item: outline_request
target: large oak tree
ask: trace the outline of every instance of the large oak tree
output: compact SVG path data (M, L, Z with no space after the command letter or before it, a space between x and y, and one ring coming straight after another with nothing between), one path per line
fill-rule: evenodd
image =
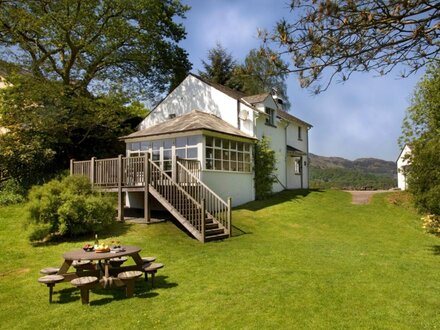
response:
M174 0L61 0L57 1L39 0L11 1L0 1L0 59L17 63L29 69L35 77L60 80L65 84L84 91L105 90L112 84L121 84L128 90L135 89L144 94L162 93L178 84L185 76L191 66L187 58L187 54L177 43L186 36L182 24L174 22L174 18L183 18L187 7Z
M69 158L82 159L94 156L101 157L113 156L124 151L124 145L118 138L132 128L139 116L146 115L144 108L133 103L134 96L151 99L174 87L185 77L191 66L186 53L178 44L185 36L184 27L174 21L183 17L188 8L176 0L34 0L18 1L0 0L0 61L0 74L5 75L10 86L0 91L0 126L5 134L0 134L0 172L5 173L25 186L39 182L67 167Z

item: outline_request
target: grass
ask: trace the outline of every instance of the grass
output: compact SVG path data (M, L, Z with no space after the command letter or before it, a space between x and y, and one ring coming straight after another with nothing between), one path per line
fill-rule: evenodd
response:
M37 282L39 268L61 265L62 253L90 241L91 237L79 240L34 247L27 242L28 230L22 226L26 215L22 206L0 208L0 239L3 249L0 255L0 318L3 328L116 328L127 329L136 327L151 328L186 329L237 328L303 328L316 329L339 328L434 329L440 324L439 276L440 262L440 239L423 233L419 217L404 200L385 194L377 194L370 205L351 205L349 193L334 191L315 191L305 192L291 191L278 194L268 201L254 202L233 210L234 236L226 241L203 244L191 239L169 222L152 225L132 224L116 224L105 238L109 240L116 238L123 243L142 246L142 255L154 255L165 265L156 278L157 289L145 291L142 282L137 283L135 298L125 300L123 290L109 290L97 289L91 293L91 306L81 306L78 291L65 282L55 287L54 304L48 305L47 289Z

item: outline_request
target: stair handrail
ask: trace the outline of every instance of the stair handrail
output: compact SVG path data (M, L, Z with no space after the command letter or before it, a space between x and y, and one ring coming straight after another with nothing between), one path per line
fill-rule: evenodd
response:
M150 172L148 184L167 200L169 204L173 206L176 211L186 218L189 223L198 233L203 243L205 232L204 234L205 219L206 217L203 211L203 206L192 196L180 186L164 171L149 158L148 162L150 166ZM162 187L162 190L159 183L166 183L172 185L183 194L184 198L176 202L177 195L169 196L173 194L172 190ZM190 201L197 209L193 210L190 218L184 211L188 209L187 204Z
M201 204L203 199L205 200L205 207L206 211L218 221L227 231L230 235L230 204L226 202L211 189L202 181L199 179L184 166L178 161L176 161L178 172L181 170L193 181L189 182L181 182L179 177L178 184L184 189L186 188L189 194L196 198ZM194 187L187 184L195 183L198 185ZM221 203L220 207L216 204Z

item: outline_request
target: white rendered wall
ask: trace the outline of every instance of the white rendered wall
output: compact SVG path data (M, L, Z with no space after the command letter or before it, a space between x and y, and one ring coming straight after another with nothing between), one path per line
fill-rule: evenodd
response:
M236 206L255 200L255 191L254 186L253 173L228 172L224 171L202 171L201 176L202 181L218 195L226 201L228 197L232 197L232 206Z
M294 173L294 161L288 161L293 167L288 166L288 188L291 189L301 188L309 189L309 179L308 141L308 127L299 123L294 122L290 122L287 128L287 144L308 154L302 157L302 186L301 183L301 176ZM301 128L301 139L298 138L298 129L299 125ZM293 157L288 157L293 159Z
M140 131L141 130L165 121L169 119L169 115L173 113L177 117L194 110L198 110L216 115L238 129L238 112L241 110L248 110L249 114L249 118L245 121L241 121L240 128L243 132L253 136L253 112L250 107L240 103L235 99L223 93L203 82L191 75L190 75L170 94L143 120L139 126Z
M270 142L270 148L275 151L276 159L277 160L276 167L277 168L275 174L285 187L287 186L286 177L286 154L285 133L284 129L285 125L280 123L281 122L276 122L277 127L270 126L265 124L266 116L260 116L257 120L257 138L260 139L264 136L268 138ZM284 188L278 181L273 184L272 191L277 192L284 190Z
M398 186L401 190L405 190L408 188L407 185L406 174L405 176L403 168L409 165L409 159L405 159L405 157L411 153L411 150L408 145L405 145L405 146L400 155L398 160L397 161L397 172Z

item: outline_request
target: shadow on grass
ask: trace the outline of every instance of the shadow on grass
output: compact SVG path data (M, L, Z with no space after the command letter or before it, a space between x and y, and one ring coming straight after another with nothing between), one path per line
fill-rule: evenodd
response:
M75 243L84 241L88 241L93 242L95 239L93 234L87 234L85 235L80 235L72 237L54 236L48 241L40 242L42 241L36 242L31 242L32 246L38 247L43 246L50 246L68 242L71 243ZM121 236L127 233L133 224L122 222L115 222L98 233L100 239L106 239L110 237Z
M154 288L151 288L151 281L147 282L142 279L135 282L134 297L132 298L152 298L159 295L154 289L170 289L178 286L178 284L167 281L168 276L161 276L155 276ZM127 299L125 291L125 287L106 289L99 287L90 290L90 305L97 305L95 306L105 305L115 301ZM53 301L60 304L64 304L74 302L80 303L80 290L72 287L73 288L67 288L54 292L54 297L59 296L59 299Z
M243 210L256 211L282 203L290 201L298 201L302 198L307 196L312 192L324 192L319 189L296 189L294 190L285 190L281 192L273 194L272 196L267 199L263 200L258 200L247 203L234 208L234 210Z
M431 245L431 250L434 255L440 255L440 245L433 245L432 247Z

